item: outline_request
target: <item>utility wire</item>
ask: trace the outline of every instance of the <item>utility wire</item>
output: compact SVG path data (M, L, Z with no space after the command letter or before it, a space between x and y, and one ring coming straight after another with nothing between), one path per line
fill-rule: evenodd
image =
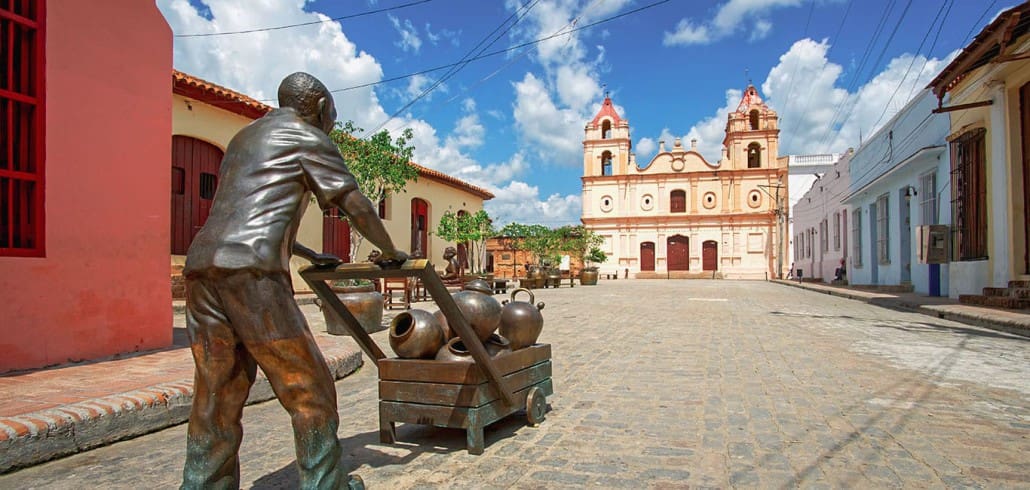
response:
M456 63L452 65L451 69L413 99L392 114L368 134L374 134L396 117L408 109L462 69L473 60L469 58L474 54L481 54L522 20L540 0L534 0L533 2L522 6L508 17L492 31L483 38ZM494 37L487 45L479 49L490 37ZM497 33L507 25L503 32ZM514 18L514 22L508 23Z
M933 40L921 67L916 77L923 73L929 60L932 55L944 26L954 4L954 0L951 0L947 10L945 13L940 25L938 27ZM911 99L918 88L914 83L907 97Z
M938 20L944 12L945 8L949 6L949 2L945 0L942 4L936 15L925 34L915 52L903 76L885 105L884 109L878 119L873 123L872 127L877 127L885 116L895 98L907 79L913 67L918 55L922 52L923 47ZM924 59L928 59L929 55L928 53ZM913 81L913 86L915 85L915 81Z
M796 79L797 72L800 66L800 60L795 59L794 68L791 75L790 84L785 101L784 109L781 117L785 117L790 111L791 96L792 96L794 89L797 84ZM810 1L810 7L802 37L806 39L815 7L815 0Z
M178 34L173 37L180 38L189 38L210 37L228 35L244 34L286 29L297 27L313 25L336 21L350 19L400 9L430 2L434 0L416 0L404 4L361 12L322 20L281 26L234 31L211 33Z
M963 46L967 45L973 33L980 24L983 19L996 3L996 0L992 0L978 18L973 24L970 29L965 36L962 45Z
M422 70L420 71L372 82L331 90L330 92L335 93L363 88L408 78L456 66L468 62L480 60L544 42L548 40L567 35L602 24L655 7L662 4L667 3L672 0L660 0L650 4L587 24L562 32L557 33L503 49L488 52L452 63Z

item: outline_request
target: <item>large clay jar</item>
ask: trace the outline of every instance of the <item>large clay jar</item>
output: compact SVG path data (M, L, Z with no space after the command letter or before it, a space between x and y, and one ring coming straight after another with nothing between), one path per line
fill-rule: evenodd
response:
M485 341L498 327L501 319L501 304L491 296L475 290L462 290L452 295L454 301L477 336L481 341ZM453 327L450 328L454 332Z
M438 351L435 358L437 360L446 361L469 362L473 360L469 351L462 340L458 337L456 337L451 339L442 347Z
M399 357L409 359L432 358L445 343L445 335L442 327L434 315L424 310L413 309L398 314L391 323L389 335L389 341L392 348Z
M441 325L445 335L445 341L448 341L457 335L449 328L449 323L442 310L437 310L433 312L433 315Z
M543 318L541 312L545 305L541 302L534 305L535 297L531 291L520 288L511 293L511 301L506 300L501 312L500 335L508 339L513 350L517 350L535 344L542 330L543 324ZM529 302L521 301L516 301L516 295L524 290L529 296Z

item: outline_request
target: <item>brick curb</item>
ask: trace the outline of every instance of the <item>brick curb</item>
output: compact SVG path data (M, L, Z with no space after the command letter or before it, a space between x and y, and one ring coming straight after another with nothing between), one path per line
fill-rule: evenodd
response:
M0 473L32 465L160 430L187 421L193 397L193 379L186 379L154 385L141 389L11 417L0 417ZM347 348L335 353L323 353L335 379L340 379L356 371L363 363L361 352ZM248 397L247 405L268 400L275 396L264 374L260 371Z
M854 292L844 289L825 286L819 287L812 287L807 285L785 280L772 280L771 282L807 290L864 302L875 305L905 309L931 316L1013 334L1025 337L1030 337L1030 314L1026 320L1014 319L991 313L991 309L977 308L978 312L957 311L964 306L943 304L939 305L927 305L885 294L872 292Z

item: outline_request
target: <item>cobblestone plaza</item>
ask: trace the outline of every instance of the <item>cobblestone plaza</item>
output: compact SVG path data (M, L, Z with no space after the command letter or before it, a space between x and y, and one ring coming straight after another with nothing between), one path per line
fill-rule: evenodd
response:
M341 420L339 434L348 468L362 476L370 488L552 488L598 486L625 488L657 487L816 488L1026 488L1030 483L1030 344L1027 339L916 313L905 312L767 282L618 280L596 286L535 291L546 321L540 341L552 344L555 391L545 423L532 429L517 415L488 427L484 455L467 455L464 431L399 424L397 445L378 443L376 368L367 363L357 372L337 382ZM0 476L1 488L176 488L181 480L186 426L180 426ZM244 414L244 442L240 452L245 487L288 488L296 485L293 439L286 413L273 401L247 407ZM316 307L304 305L314 330L325 330ZM388 349L386 331L372 337Z

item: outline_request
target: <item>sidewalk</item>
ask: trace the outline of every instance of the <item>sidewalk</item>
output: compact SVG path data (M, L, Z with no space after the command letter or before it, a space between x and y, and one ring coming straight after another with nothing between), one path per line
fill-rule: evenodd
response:
M187 421L192 401L194 361L188 346L182 309L173 304L173 346L163 350L118 356L110 359L72 364L37 370L0 374L0 473L156 431ZM322 314L314 306L302 306L310 327L335 378L339 379L357 370L363 363L360 351L350 338L326 334ZM273 399L274 395L260 368L247 404ZM299 305L311 304L311 297L297 297Z
M910 310L932 316L1023 336L1030 337L1030 310L1013 310L960 304L957 300L946 297L934 297L913 293L884 293L841 286L833 286L822 283L807 282L801 283L788 280L773 280L772 282L846 298L862 301L872 304L889 308Z

